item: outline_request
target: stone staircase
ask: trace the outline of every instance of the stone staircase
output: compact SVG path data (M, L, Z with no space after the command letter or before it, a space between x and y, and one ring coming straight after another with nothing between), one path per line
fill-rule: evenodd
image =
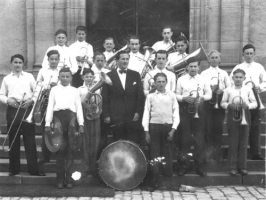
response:
M206 163L205 168L208 173L208 177L201 177L195 174L193 167L191 167L189 173L182 177L180 177L175 174L171 180L161 177L160 184L168 186L172 184L182 184L196 186L224 185L265 185L265 161L258 161L248 160L248 167L249 175L245 176L238 175L234 177L229 175L229 168L227 160L228 150L228 137L226 129L226 125L224 125L224 131L222 140L223 150L223 156L224 160L220 162L214 162L212 159L210 162ZM27 174L25 154L22 137L21 138L21 171L23 172L18 175L11 177L8 176L8 153L3 151L2 148L0 150L0 184L55 184L55 157L53 153L52 157L52 161L44 165L42 169L47 175L44 177L38 177L30 176ZM265 124L266 111L263 111L263 121L261 129L262 155L265 156L266 148L266 122ZM36 127L36 141L38 154L40 154L41 148L41 131L40 127ZM1 126L0 143L2 145L6 135L2 133L6 133L6 126ZM80 154L76 154L75 158L80 158ZM174 166L176 169L176 160L174 160ZM109 142L113 139L109 136ZM8 145L8 139L6 143Z

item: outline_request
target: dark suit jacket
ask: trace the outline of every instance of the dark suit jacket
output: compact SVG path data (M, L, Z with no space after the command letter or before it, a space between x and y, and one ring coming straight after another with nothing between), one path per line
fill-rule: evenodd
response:
M143 111L144 105L144 96L143 89L139 73L131 70L127 69L126 81L125 86L125 90L124 90L116 69L112 71L107 74L112 81L113 85L104 85L102 90L103 104L103 114L104 118L111 117L111 124L124 122L124 121L133 119L135 113L137 113L141 116Z

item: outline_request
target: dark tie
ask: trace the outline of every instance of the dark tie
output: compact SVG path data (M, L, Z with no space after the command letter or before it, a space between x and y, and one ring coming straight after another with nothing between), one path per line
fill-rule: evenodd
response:
M121 74L125 73L126 75L127 70L119 70L120 75Z

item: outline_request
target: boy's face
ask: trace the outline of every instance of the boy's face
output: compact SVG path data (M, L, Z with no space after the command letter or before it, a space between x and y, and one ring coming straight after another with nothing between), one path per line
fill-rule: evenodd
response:
M120 54L120 56L119 60L117 60L118 67L121 69L126 69L128 66L129 61L129 57L130 57L128 53L123 53L125 54Z
M102 55L97 55L95 58L94 62L97 68L101 68L99 69L103 68L106 62L104 56Z
M48 62L49 62L51 68L56 68L58 66L59 60L59 55L57 54L53 54L49 56L51 57L48 58Z
M193 63L189 63L189 66L188 64L187 68L189 75L193 77L197 75L198 73L199 67L198 62L191 62Z
M69 72L60 72L59 75L59 79L62 85L65 86L69 85L72 80L72 74Z
M78 30L76 34L78 41L82 42L85 41L86 36L86 32L81 30Z
M212 67L217 67L220 63L221 62L221 58L219 54L217 53L212 53L209 57L208 59L209 63Z
M163 92L165 89L167 82L165 77L161 76L160 76L158 77L157 78L155 82L156 88L156 89L161 92Z
M176 48L179 53L181 54L185 53L185 52L187 48L187 44L183 41L178 41L176 44Z
M93 82L94 78L95 78L93 74L89 73L88 73L84 75L83 74L82 78L85 82L85 84L91 84Z
M12 64L12 69L14 72L18 72L17 73L22 71L24 65L23 61L19 58L14 58L11 64Z
M155 58L157 64L157 68L162 70L164 68L167 61L167 55L166 54L162 54L158 53L160 54L157 54L156 60Z
M253 48L249 48L251 49L247 49L243 52L244 60L248 63L254 62L253 61L255 55L255 52Z
M140 44L139 39L130 39L130 45L129 43L130 50L134 53L138 53L139 52Z
M170 28L167 28L163 30L162 34L164 41L169 41L171 38L173 33Z
M110 39L111 40L105 40L103 47L104 45L104 47L107 52L112 52L112 51L115 46L114 41Z
M240 73L235 73L233 76L233 78L235 86L242 86L243 82L245 79L245 78L244 74L239 72Z
M62 34L59 34L55 37L56 43L57 44L60 46L64 46L67 40L67 38L65 34L61 33Z

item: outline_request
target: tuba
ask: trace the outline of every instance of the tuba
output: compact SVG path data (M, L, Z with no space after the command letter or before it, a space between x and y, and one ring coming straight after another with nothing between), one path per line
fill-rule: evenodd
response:
M239 96L235 96L232 100L232 104L235 105L235 110L233 112L233 120L236 121L241 121L241 125L248 125L247 120L246 122L245 110L242 106L244 102L242 97L241 96L241 92ZM239 101L240 102L235 102L238 97Z
M265 108L261 100L260 95L256 92L255 87L255 85L253 81L252 80L247 82L246 82L245 86L246 85L250 83L252 84L252 90L253 92L258 105L258 107L257 108L261 110ZM250 78L251 80L251 77Z
M88 120L93 120L99 118L102 111L102 98L100 94L94 93L105 84L112 85L112 82L108 75L104 74L106 73L101 72L100 75L100 80L94 84L87 94L83 103L82 102L84 113L85 115Z
M206 60L207 58L206 52L205 51L201 43L200 44L200 48L199 48L190 54L182 58L171 65L166 67L168 68L167 69L176 73L178 76L183 74L184 72L185 74L185 70L187 63L198 61Z
M189 96L192 96L194 91L195 92L196 92L197 95L195 101L192 103L188 105L188 112L191 113L195 113L194 118L199 118L198 111L198 109L200 101L199 90L200 92L200 88L198 85L197 90L193 90L191 91Z
M117 66L115 58L118 52L128 49L128 45L126 45L119 50L115 52L113 56L112 56L106 61L106 65L103 67L109 70L114 70L118 67Z
M209 100L210 105L211 104L215 104L214 107L216 109L218 109L219 108L218 95L215 91L213 91L213 95L211 100ZM212 79L211 80L216 78L217 80L217 86L216 84L217 88L216 90L219 90L219 82L220 84L219 75L221 73L218 73L218 77L212 77Z

